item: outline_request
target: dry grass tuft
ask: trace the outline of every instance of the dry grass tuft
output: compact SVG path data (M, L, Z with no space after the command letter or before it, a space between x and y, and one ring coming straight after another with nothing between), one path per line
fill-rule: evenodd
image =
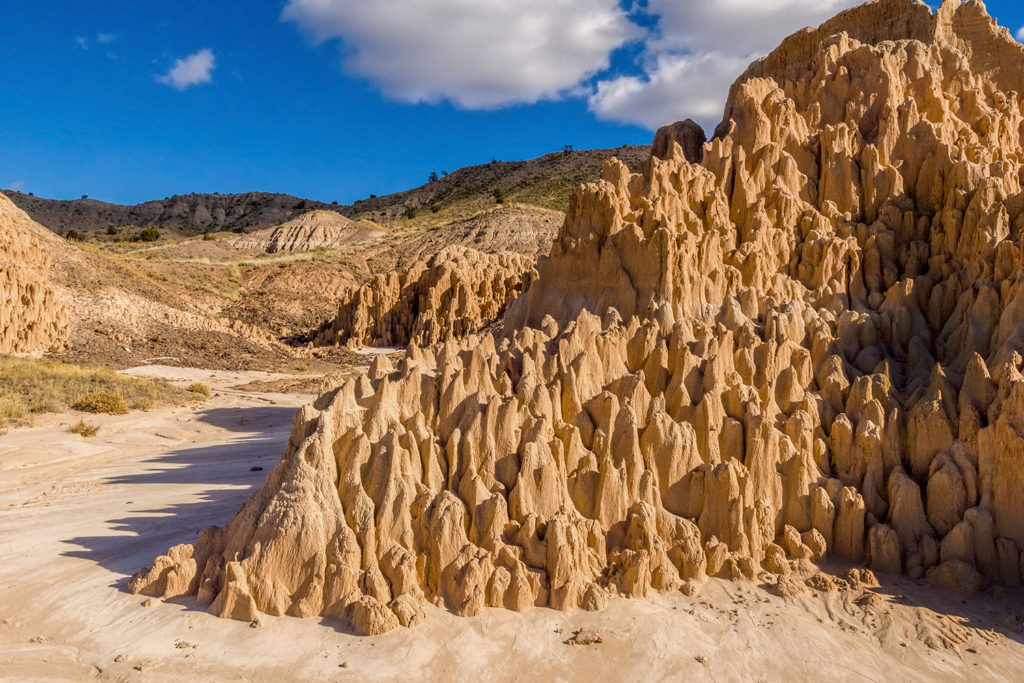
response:
M114 392L105 391L101 392L95 392L88 394L72 405L73 409L83 412L98 414L123 415L129 412L128 406L123 396Z
M132 402L130 408L134 410L138 410L146 413L154 407L154 400L148 397L139 397Z
M70 426L67 431L70 433L75 434L87 438L94 436L98 433L100 426L87 424L84 420L80 420L77 424Z
M91 368L57 362L0 355L0 427L9 424L18 424L35 414L61 412L82 404L84 411L120 413L127 412L127 407L184 404L188 402L188 393L163 381L126 377L106 368ZM114 398L98 399L96 395L111 394Z
M186 389L189 393L197 394L207 398L211 396L211 391L210 387L204 384L200 383L191 383Z

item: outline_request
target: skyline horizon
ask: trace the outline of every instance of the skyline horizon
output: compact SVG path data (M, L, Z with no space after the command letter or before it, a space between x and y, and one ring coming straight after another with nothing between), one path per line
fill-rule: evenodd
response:
M0 58L9 65L0 94L0 188L68 202L82 196L127 206L176 195L268 192L349 205L372 194L385 195L420 186L431 173L483 164L492 159L523 162L571 145L580 150L651 144L656 127L692 117L710 134L724 113L724 92L745 67L802 25L814 25L859 2L852 0L791 0L768 7L757 0L730 0L712 12L695 0L568 0L553 7L540 0L526 0L526 10L510 15L503 4L435 0L425 12L406 0L363 6L328 0L274 0L256 4L227 0L214 10L196 0L185 0L169 8L155 3L106 0L98 9L63 0L43 4L8 0L11 25L19 28L0 47ZM1024 8L1006 0L991 0L987 9L1005 28L1024 25ZM596 19L578 20L582 6L594 8Z

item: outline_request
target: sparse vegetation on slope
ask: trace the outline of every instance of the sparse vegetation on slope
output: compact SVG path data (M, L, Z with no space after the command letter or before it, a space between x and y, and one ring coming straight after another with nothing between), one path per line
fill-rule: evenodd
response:
M349 207L342 207L341 212L352 219L367 219L396 228L430 228L469 218L500 205L525 205L561 211L565 210L571 193L581 184L598 180L604 161L616 157L634 171L650 156L650 146L623 146L619 148L580 151L572 150L556 152L528 161L496 161L460 169L422 186L403 192L358 201Z
M57 362L0 355L0 426L19 422L33 414L60 412L73 407L84 412L122 414L134 405L170 405L188 402L190 393L162 381L132 378L120 375L109 369L84 367Z
M68 201L45 199L17 192L7 192L13 202L50 230L66 236L72 230L81 237L93 233L113 242L126 227L152 228L180 235L201 235L214 232L245 232L277 226L313 210L334 211L352 219L367 219L396 228L436 227L456 220L466 219L497 205L521 204L563 211L573 190L580 184L597 180L604 161L616 156L634 171L650 156L649 145L593 150L561 150L531 160L491 162L448 172L420 187L382 196L372 195L347 207L289 196L256 192L240 194L190 194L126 206L85 198ZM115 233L106 232L115 225Z

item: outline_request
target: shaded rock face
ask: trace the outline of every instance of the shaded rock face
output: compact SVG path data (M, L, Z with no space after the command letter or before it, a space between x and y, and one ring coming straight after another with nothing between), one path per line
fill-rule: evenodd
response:
M50 285L50 244L56 239L19 209L5 196L0 193L0 353L20 353L52 350L62 345L68 334L69 318L64 305Z
M703 156L703 147L706 142L706 136L702 128L696 123L690 119L665 126L658 130L652 145L652 156L664 160L671 158L675 152L677 144L687 162L700 163Z
M269 253L311 251L319 249L333 248L383 237L384 232L370 223L352 221L333 211L317 210L302 215L277 227L252 233L234 241L235 247L243 249L260 249Z
M345 384L299 413L283 460L230 524L205 531L196 546L179 547L133 579L133 591L167 595L195 592L219 615L246 619L255 613L338 616L367 634L416 621L425 600L469 616L488 606L599 609L612 593L641 597L652 590L693 589L708 575L765 579L803 563L833 556L968 592L990 583L1020 584L1024 546L1024 376L1021 372L1024 334L1022 147L1024 50L988 18L981 3L945 2L937 13L910 0L882 0L846 12L819 28L795 34L732 86L725 122L694 164L671 132L662 135L666 150L637 175L615 161L576 194L550 257L540 261L528 290L508 308L504 335L472 337L424 348L413 344L397 367L378 357L368 374Z
M469 248L457 246L445 248L425 262L418 262L406 271L378 275L372 282L357 289L344 301L335 320L326 324L316 333L314 343L319 346L346 344L353 346L404 346L410 343L428 345L452 337L462 337L477 332L500 318L509 302L522 292L534 265L535 258L513 253L488 254Z

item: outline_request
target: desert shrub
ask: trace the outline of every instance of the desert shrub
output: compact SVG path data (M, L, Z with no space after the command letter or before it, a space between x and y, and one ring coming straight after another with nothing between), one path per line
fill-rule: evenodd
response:
M208 397L211 395L211 391L210 387L204 384L200 383L192 383L185 389L191 393L200 395L204 397Z
M117 227L113 226L109 226L106 230L106 234L109 235L117 235L119 231Z
M140 396L133 400L130 406L132 409L147 412L154 407L154 400L148 397Z
M121 415L129 413L128 405L122 395L109 391L90 392L73 404L72 408L78 411L99 414Z
M18 420L24 417L27 412L27 408L21 400L16 396L4 395L0 395L0 424L10 421Z
M416 218L416 209L413 207L408 207L405 213L406 218L411 220Z
M150 227L142 230L132 236L131 241L136 242L156 242L160 237L159 231L155 228Z
M84 420L80 420L77 424L70 426L67 431L70 433L79 435L86 438L94 436L99 432L99 425L93 425L87 424Z
M493 192L494 199L497 204L505 204L505 196L501 188L495 188Z
M70 241L81 241L81 235L78 231L74 230L69 230L65 235L66 239Z
M205 232L202 237L203 241L211 241L215 239L213 235L208 232Z

